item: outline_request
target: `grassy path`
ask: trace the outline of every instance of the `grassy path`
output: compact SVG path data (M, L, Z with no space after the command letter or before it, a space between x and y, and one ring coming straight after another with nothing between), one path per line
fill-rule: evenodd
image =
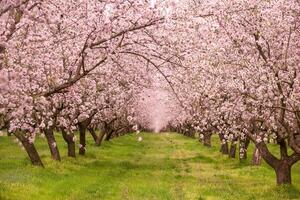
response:
M75 160L66 157L66 146L58 134L58 144L63 159L61 163L54 162L50 158L46 143L43 139L37 139L37 147L47 168L43 169L31 166L24 152L7 137L0 137L0 200L6 200L11 199L15 200L48 199L54 200L59 199L65 200L94 199L151 200L220 199L269 199L273 200L280 199L300 199L300 166L299 162L293 169L293 179L294 185L290 187L276 187L274 171L264 164L260 167L252 167L247 163L241 163L237 160L231 160L217 152L219 147L216 137L214 141L214 147L208 149L199 144L196 140L179 135L170 133L158 134L142 133L143 141L137 142L137 135L133 134L118 138L104 144L100 148L93 146L92 140L88 137L87 153L85 157L78 156ZM251 148L248 156L251 156Z

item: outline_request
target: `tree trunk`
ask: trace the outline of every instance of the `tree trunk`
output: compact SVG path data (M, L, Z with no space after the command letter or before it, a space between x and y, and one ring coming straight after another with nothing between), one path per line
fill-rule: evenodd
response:
M291 184L291 167L285 160L281 160L279 164L277 165L275 169L277 182L277 185Z
M52 159L59 161L61 160L60 154L58 149L56 141L54 136L53 129L46 129L44 132L45 136L47 140L48 145L50 150Z
M44 166L36 149L33 143L30 143L26 137L21 133L17 132L14 133L14 134L22 144L30 159L32 164L38 166L44 167Z
M10 126L8 121L5 121L4 124L4 126L0 128L4 128L2 129L6 130L8 138L9 137L13 135L14 134L10 131L9 130L9 126Z
M102 131L97 139L96 144L96 146L100 146L102 142L105 135L104 131L103 133Z
M228 143L226 142L224 143L222 143L221 146L220 152L223 154L228 154L229 153L228 148Z
M111 129L110 131L106 136L105 140L108 141L111 139L114 133L113 129L112 131Z
M189 128L188 133L188 137L195 138L195 132L191 129L193 128Z
M84 155L86 150L85 148L86 144L86 126L80 123L79 126L80 138L80 142L79 153L80 155Z
M205 133L203 136L203 145L207 147L211 147L211 139L212 133Z
M252 161L252 165L256 166L260 166L261 164L261 160L262 158L258 148L256 146L253 153Z
M229 153L228 146L228 142L227 142L222 134L219 134L219 138L221 142L221 146L220 151L222 154L228 154Z
M235 158L236 156L236 151L237 139L234 139L231 143L229 154L229 158Z
M275 169L277 181L277 185L290 184L291 184L291 167L293 162L290 162L292 158L288 156L288 150L286 141L283 139L277 138L277 142L280 146L280 152L281 158L279 162L275 165Z
M91 134L93 138L95 143L97 143L98 137L94 129L92 128L87 128L88 130Z
M67 144L68 148L68 156L70 157L74 157L74 158L76 157L75 148L74 134L73 133L69 133L69 134L64 130L62 130L62 133L63 137Z
M240 161L248 159L247 158L247 153L248 147L250 143L250 140L247 136L246 140L241 140L240 138L239 153L239 157Z
M259 142L261 143L256 144L256 146L259 150L260 153L262 157L275 171L276 175L277 185L287 184L291 184L291 167L293 163L300 159L300 157L297 155L288 156L287 158L279 160L272 154L270 152L267 147L267 145L263 142Z
M267 145L263 142L257 143L256 146L259 150L262 157L275 171L276 175L277 185L290 184L291 184L291 166L300 160L300 154L296 153L293 153L290 157L287 153L287 148L286 144L284 140L280 140L279 143L281 147L281 159L276 158L268 149Z

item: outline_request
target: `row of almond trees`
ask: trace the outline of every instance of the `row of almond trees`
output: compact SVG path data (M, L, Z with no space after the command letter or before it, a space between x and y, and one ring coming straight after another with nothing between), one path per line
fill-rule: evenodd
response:
M174 85L186 110L186 116L173 124L181 132L187 135L192 135L195 131L200 132L205 145L210 145L210 138L213 133L218 133L222 146L222 153L235 152L237 141L240 141L240 157L245 157L249 139L255 146L255 156L259 154L275 171L277 179L277 184L291 184L291 167L300 160L300 56L300 34L299 1L285 1L233 1L227 2L217 1L204 8L200 1L195 10L194 15L195 20L199 18L198 23L203 32L195 31L191 27L189 40L194 37L202 38L196 49L192 49L188 58L182 62L181 73L173 73L174 79L178 79L182 82L174 81ZM278 156L269 150L269 142L276 144L280 152ZM231 141L231 147L228 151L227 143Z
M103 138L107 140L131 131L134 120L133 102L141 87L147 87L151 71L149 73L149 62L153 71L157 66L144 52L150 53L159 61L164 59L156 49L155 39L157 35L153 34L159 27L163 29L166 14L163 8L146 1L128 1L118 0L96 1L51 1L29 0L5 0L0 2L0 128L5 129L16 137L27 153L33 165L44 166L34 145L35 138L39 135L45 136L53 159L60 160L59 149L55 139L56 133L61 134L68 145L68 155L75 157L76 130L79 132L79 154L85 154L86 148L86 132L88 131L94 138L96 145L100 145ZM161 6L169 6L169 2L159 2ZM101 130L100 136L97 130Z

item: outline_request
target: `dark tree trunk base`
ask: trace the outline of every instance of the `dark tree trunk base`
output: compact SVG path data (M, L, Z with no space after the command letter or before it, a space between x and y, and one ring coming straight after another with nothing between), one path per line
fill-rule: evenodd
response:
M30 159L32 164L36 166L39 166L44 167L44 166L36 149L33 143L30 143L26 137L21 133L16 132L14 134L22 144Z
M66 131L62 130L62 134L64 139L67 144L68 148L68 156L70 157L74 157L74 158L76 157L75 146L75 141L73 140L74 136L74 134L73 133L69 133L69 135Z
M226 142L223 144L222 142L220 152L225 155L229 154L228 145L228 143Z
M249 138L246 138L246 140L241 140L240 138L239 153L239 157L240 161L246 160L247 158L247 153L248 147L250 143L250 142Z
M203 136L203 145L207 147L211 147L211 138L212 134L210 133L205 133Z
M75 158L76 157L75 146L75 142L71 141L73 142L68 143L68 156L70 157L74 157Z
M284 162L286 161L281 161L280 163L275 169L277 184L278 185L290 185L292 183L291 176L291 166L288 164Z
M86 150L85 148L86 144L86 126L83 124L79 124L80 140L79 154L82 155L84 155Z
M256 143L256 146L259 150L261 156L275 171L276 175L277 185L286 185L284 184L290 185L292 181L291 180L291 169L293 165L294 164L298 161L300 160L300 154L299 154L295 152L291 155L289 157L288 152L286 141L282 139L282 140L278 139L277 141L280 146L280 159L276 158L268 149L267 145L264 142Z
M219 134L219 137L221 144L220 152L225 155L228 155L229 153L228 144L227 139L226 141L223 134Z
M61 159L58 147L57 148L57 144L54 136L53 130L49 129L47 130L45 130L44 133L47 140L48 145L50 150L52 159L57 160L55 161L60 161Z
M236 144L234 140L231 144L229 154L229 158L235 158L236 156Z

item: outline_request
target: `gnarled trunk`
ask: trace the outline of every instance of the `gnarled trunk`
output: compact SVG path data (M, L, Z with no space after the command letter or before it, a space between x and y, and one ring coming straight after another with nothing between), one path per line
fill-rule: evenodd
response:
M68 148L68 156L70 157L74 157L74 158L76 157L75 148L74 134L72 133L68 133L64 130L62 130L62 133L63 137L67 144Z
M33 143L30 143L28 139L21 133L19 132L15 132L14 134L19 141L21 141L22 144L30 159L32 164L37 166L41 166L44 167L44 166L36 149Z
M283 139L277 143L280 145L281 155L281 159L276 158L273 154L271 154L267 147L267 145L263 142L257 143L256 146L259 150L262 157L275 171L276 175L277 185L290 184L291 184L291 168L293 164L300 160L300 154L296 153L291 154L290 157L287 153L287 148L286 143Z
M51 154L52 159L59 161L61 160L60 154L58 149L56 141L54 136L53 129L48 129L44 130L44 132L45 136L47 140L47 141Z

